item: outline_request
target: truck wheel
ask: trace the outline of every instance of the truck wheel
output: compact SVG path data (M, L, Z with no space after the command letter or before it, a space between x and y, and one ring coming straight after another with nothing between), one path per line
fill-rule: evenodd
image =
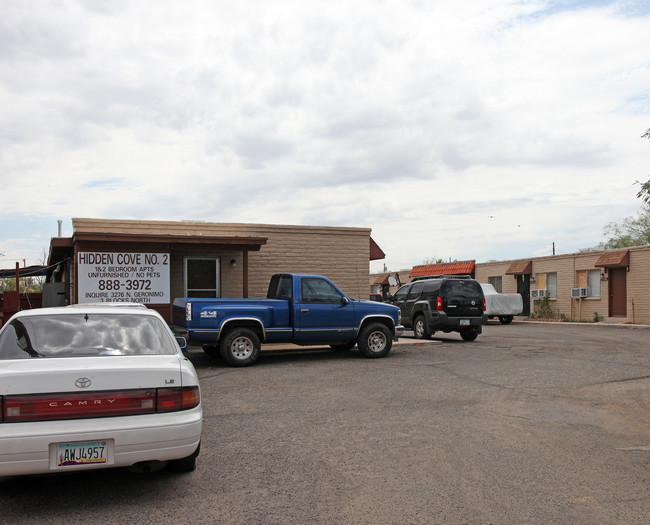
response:
M461 331L460 333L461 337L464 341L473 341L478 337L479 333L478 329L471 328L470 329L466 329Z
M415 319L412 325L412 328L416 339L427 339L431 336L428 332L425 320L422 315L418 315Z
M513 320L513 316L499 316L499 319L502 324L510 324Z
M253 364L259 356L261 344L259 338L255 332L248 328L234 328L227 333L220 343L220 353L223 360L230 366L248 366Z
M359 335L358 342L359 350L365 357L374 358L384 357L388 354L392 346L392 335L390 330L382 323L371 323L363 328Z
M330 345L331 348L336 351L348 351L352 349L357 344L355 340L351 342L343 344L334 344Z

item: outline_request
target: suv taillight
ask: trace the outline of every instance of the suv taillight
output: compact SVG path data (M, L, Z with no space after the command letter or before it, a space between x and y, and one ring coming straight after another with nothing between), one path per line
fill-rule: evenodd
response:
M483 312L486 312L486 300L484 297L483 302Z
M436 299L436 310L438 311L442 311L443 309L443 301L442 297L438 296Z

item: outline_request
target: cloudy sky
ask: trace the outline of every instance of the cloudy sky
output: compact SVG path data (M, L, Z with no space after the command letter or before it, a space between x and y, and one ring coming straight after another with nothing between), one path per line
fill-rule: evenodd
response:
M544 255L574 252L603 242L603 225L632 215L641 208L633 181L650 179L650 141L640 137L650 126L650 3L646 0L329 0L325 3L307 0L141 0L0 0L0 267L40 263L61 218L65 237L71 235L71 217L121 218L368 227L388 258L371 264L372 271L406 269L429 258L487 261Z

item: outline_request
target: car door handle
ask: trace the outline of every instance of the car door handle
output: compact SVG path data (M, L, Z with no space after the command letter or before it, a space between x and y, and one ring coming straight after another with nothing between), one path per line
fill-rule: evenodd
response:
M301 308L301 313L309 313L310 310L306 308Z

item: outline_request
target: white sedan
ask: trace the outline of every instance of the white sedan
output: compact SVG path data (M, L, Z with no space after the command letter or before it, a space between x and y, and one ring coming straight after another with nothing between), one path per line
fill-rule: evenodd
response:
M72 307L38 309L18 312L0 331L0 476L46 473L114 467L134 467L144 470L155 469L165 465L176 471L194 471L196 458L199 452L202 426L202 411L197 373L160 315L151 309L76 305Z

